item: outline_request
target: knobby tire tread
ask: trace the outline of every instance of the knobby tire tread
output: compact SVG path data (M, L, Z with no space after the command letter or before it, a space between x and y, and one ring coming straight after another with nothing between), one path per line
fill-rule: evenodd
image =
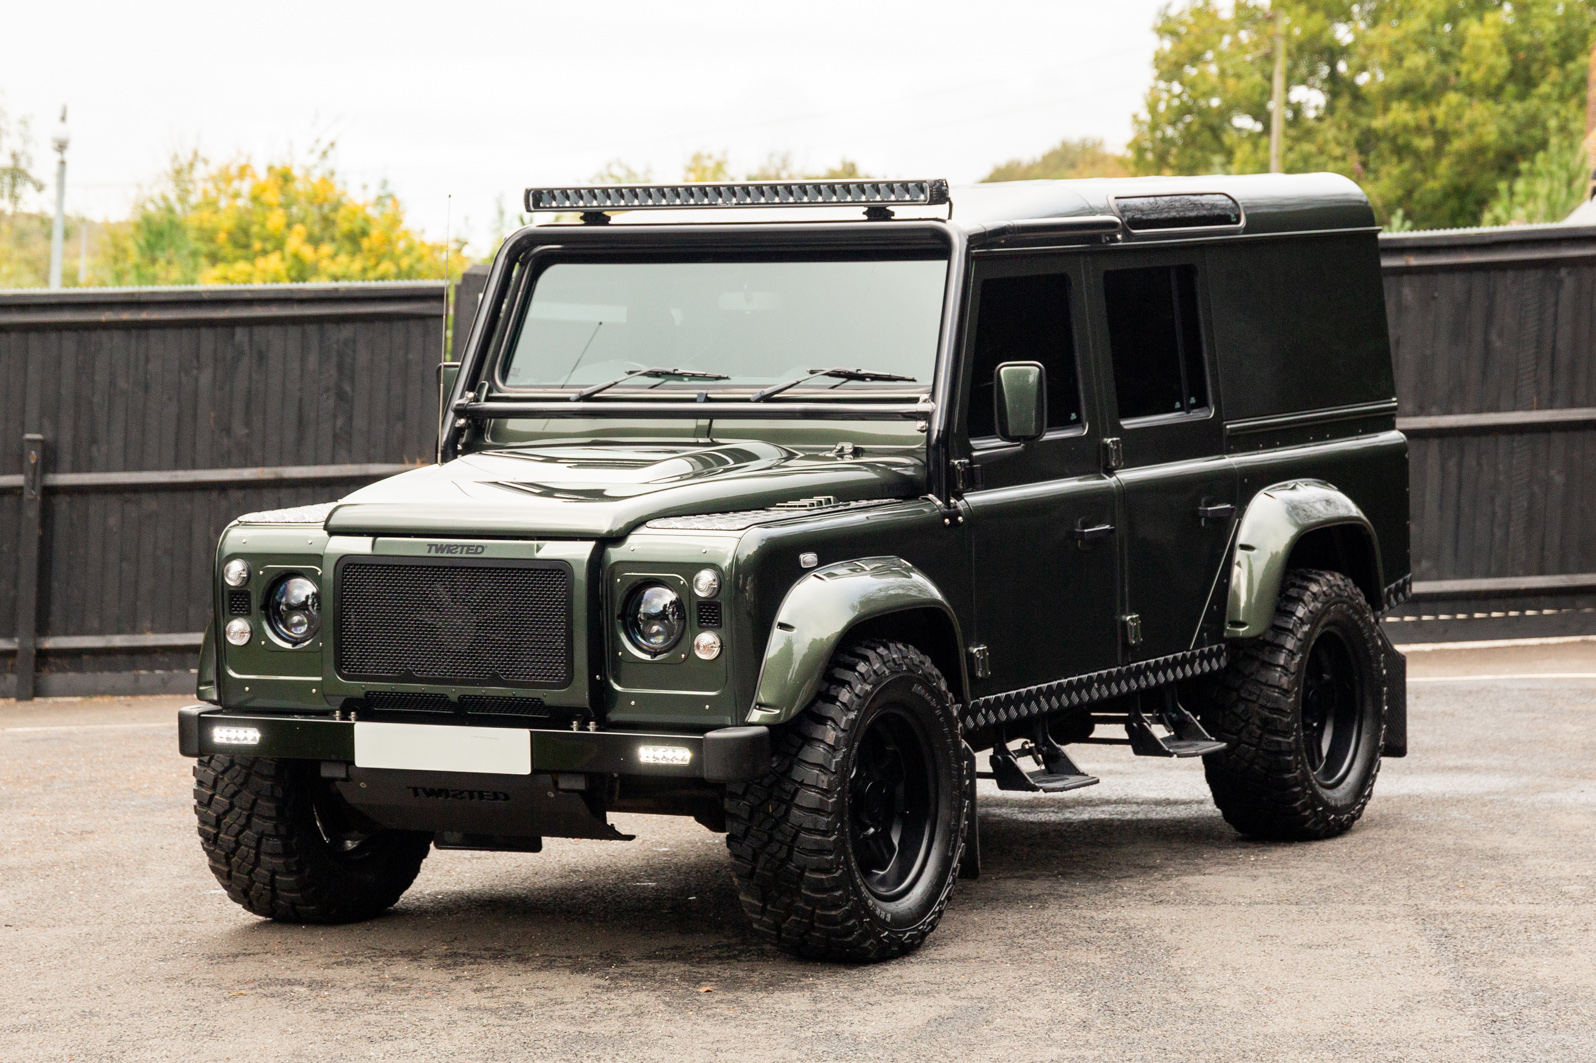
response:
M1209 688L1202 719L1210 732L1230 745L1225 752L1204 757L1205 772L1214 800L1226 821L1245 835L1267 840L1309 840L1329 838L1348 831L1360 818L1371 796L1380 765L1378 752L1354 800L1337 808L1323 799L1300 752L1297 677L1309 647L1308 638L1318 615L1337 600L1349 601L1371 646L1378 637L1377 622L1361 592L1347 576L1330 570L1289 569L1271 626L1258 637L1233 644L1230 663ZM1384 662L1376 653L1376 672L1369 680L1377 684L1382 703L1377 734L1362 738L1382 748L1386 723Z
M942 674L924 653L907 643L867 639L836 653L816 699L788 726L773 736L774 771L757 781L728 785L725 802L728 825L727 844L743 907L756 932L781 949L806 958L871 962L902 955L919 947L941 919L957 876L951 872L928 915L910 928L896 930L879 926L870 916L852 883L850 827L841 809L845 752L844 739L875 688L896 674L913 673L933 687L949 710L948 725L956 739L958 732L954 699ZM966 780L963 755L955 757L959 816L952 866L955 873L963 857Z
M304 765L288 760L214 755L200 758L194 766L194 796L198 832L211 869L231 900L255 914L277 920L301 923L343 923L371 918L392 906L413 882L430 847L428 835L391 832L379 839L377 850L368 854L364 866L354 873L337 862L306 819L306 777Z

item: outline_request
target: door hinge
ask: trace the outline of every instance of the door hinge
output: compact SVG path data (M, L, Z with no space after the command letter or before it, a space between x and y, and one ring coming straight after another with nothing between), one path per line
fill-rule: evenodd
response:
M950 462L953 472L954 488L957 493L980 489L983 485L982 467L967 459L955 459Z
M1123 467L1124 462L1122 440L1118 437L1110 437L1102 439L1102 454L1104 471L1114 471Z
M971 660L971 665L975 678L981 679L989 678L991 673L989 651L987 645L971 645L968 650Z
M1121 617L1124 636L1126 644L1130 646L1139 645L1142 641L1142 628L1140 614L1129 614Z

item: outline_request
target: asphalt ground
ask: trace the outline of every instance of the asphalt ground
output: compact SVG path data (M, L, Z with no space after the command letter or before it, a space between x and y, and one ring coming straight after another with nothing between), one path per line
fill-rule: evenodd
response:
M940 928L915 956L860 968L795 961L762 946L743 926L721 839L686 820L616 815L635 843L549 840L542 855L432 853L414 887L387 917L335 929L271 924L232 905L209 875L192 828L188 763L176 754L173 698L0 703L0 1060L904 1060L1591 1060L1596 1044L1596 642L1413 652L1410 757L1385 761L1368 814L1348 836L1315 844L1260 844L1239 838L1212 808L1198 763L1138 759L1117 748L1081 747L1079 759L1103 784L1057 797L982 793L983 877L960 884Z

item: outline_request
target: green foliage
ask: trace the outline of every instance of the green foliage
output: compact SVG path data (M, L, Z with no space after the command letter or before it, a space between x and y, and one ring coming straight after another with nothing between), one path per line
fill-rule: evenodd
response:
M693 183L725 182L733 179L728 168L728 157L726 152L716 154L705 151L698 151L693 154L684 167L683 181Z
M1561 221L1587 198L1590 176L1590 168L1586 149L1577 133L1564 132L1553 136L1545 148L1521 166L1517 178L1499 181L1496 196L1484 212L1480 223L1487 226Z
M752 181L772 181L797 179L801 176L790 152L771 152L764 162L748 173L746 179Z
M1589 50L1596 19L1590 0L1280 0L1286 20L1288 101L1285 111L1284 168L1289 171L1333 170L1359 181L1384 219L1400 207L1413 225L1427 227L1474 225L1499 189L1547 144L1548 130L1567 127L1583 110ZM1161 43L1155 58L1155 77L1129 147L1135 170L1144 173L1240 173L1267 170L1273 20L1264 0L1197 0L1162 12L1155 27Z
M369 199L356 198L342 185L329 162L330 145L313 153L308 164L273 163L260 168L245 159L210 168L197 153L176 157L157 188L140 199L127 226L111 234L101 268L105 281L117 285L258 283L442 278L446 269L443 244L427 242L405 225L401 204L385 186ZM466 264L462 240L455 241L449 272L454 276Z
M33 173L32 144L29 121L25 118L13 119L0 107L0 203L4 204L8 215L15 215L26 195L42 190L45 184Z
M1064 139L1037 159L1012 159L996 167L982 180L986 182L1049 179L1066 179L1126 176L1129 172L1128 159L1123 155L1107 150L1100 138Z
M865 176L858 163L843 156L837 164L817 173L803 173L789 152L773 152L740 179L733 173L729 161L729 153L702 150L694 153L684 166L682 180L689 183L708 182L795 180L799 179L838 180L858 179ZM593 184L639 184L653 181L652 171L647 168L637 170L619 158L611 161L590 179Z
M612 159L599 171L590 178L591 184L619 184L624 185L648 183L652 181L652 171L648 167L639 172L620 159Z

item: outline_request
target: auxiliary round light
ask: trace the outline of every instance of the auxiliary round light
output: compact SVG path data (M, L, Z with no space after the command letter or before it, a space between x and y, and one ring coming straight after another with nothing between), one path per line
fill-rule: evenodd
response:
M676 592L659 583L644 583L631 590L622 613L625 633L628 639L637 650L650 656L659 656L671 650L683 638L687 625L686 610L681 598Z
M703 631L696 636L693 642L693 649L696 656L704 660L712 660L718 657L722 649L722 643L720 638L715 632Z
M236 646L243 646L248 644L252 637L252 630L249 621L241 618L230 620L225 628L225 637L230 644Z
M313 639L319 632L321 625L321 607L318 587L313 581L301 575L293 574L280 579L267 591L265 613L269 625L276 636L291 645L301 645Z
M713 599L719 594L721 587L721 579L719 573L713 569L705 568L695 574L692 581L692 587L695 594L700 598Z
M240 588L247 584L251 575L251 567L248 562L242 559L235 558L225 564L222 571L223 580L229 587Z

